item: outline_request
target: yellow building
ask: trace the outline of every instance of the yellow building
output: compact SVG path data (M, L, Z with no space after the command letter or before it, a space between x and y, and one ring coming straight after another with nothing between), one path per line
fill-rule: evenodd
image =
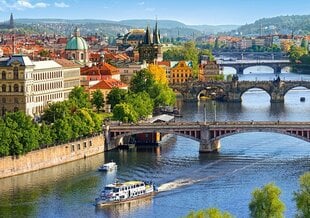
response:
M187 81L191 78L193 77L193 71L191 63L192 62L180 61L175 66L170 69L170 83L174 84L175 83L183 83Z

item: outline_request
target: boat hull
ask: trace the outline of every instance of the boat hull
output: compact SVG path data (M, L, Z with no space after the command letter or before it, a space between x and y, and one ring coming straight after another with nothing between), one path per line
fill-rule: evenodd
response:
M142 194L144 195L137 196L122 200L119 200L106 202L102 200L98 200L98 202L96 202L96 207L104 207L108 206L117 205L132 201L136 200L150 197L156 194L154 193L156 192L149 192L151 193Z

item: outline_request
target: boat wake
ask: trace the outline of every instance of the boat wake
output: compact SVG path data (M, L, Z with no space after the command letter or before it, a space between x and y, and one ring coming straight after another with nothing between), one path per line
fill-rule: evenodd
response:
M185 186L190 185L191 185L200 181L201 180L185 179L179 179L177 180L163 184L158 187L158 191L161 192L168 191Z

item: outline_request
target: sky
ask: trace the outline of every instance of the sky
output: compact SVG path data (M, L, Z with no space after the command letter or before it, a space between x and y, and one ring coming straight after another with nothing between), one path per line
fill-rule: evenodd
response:
M13 13L14 18L52 18L75 19L95 19L112 20L116 21L128 19L155 19L162 20L166 19L179 21L189 25L199 25L203 24L214 25L235 24L240 25L248 23L252 23L256 20L266 17L273 17L281 15L310 15L310 0L58 0L54 1L50 0L0 0L0 23L9 19L10 13Z

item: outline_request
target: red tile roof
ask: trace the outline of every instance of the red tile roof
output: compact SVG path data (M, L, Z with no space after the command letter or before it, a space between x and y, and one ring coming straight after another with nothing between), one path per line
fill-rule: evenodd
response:
M128 86L120 81L119 80L111 79L107 79L105 80L101 80L100 82L93 86L88 89L90 89L94 90L101 89L111 89L116 87L119 88L127 88Z

